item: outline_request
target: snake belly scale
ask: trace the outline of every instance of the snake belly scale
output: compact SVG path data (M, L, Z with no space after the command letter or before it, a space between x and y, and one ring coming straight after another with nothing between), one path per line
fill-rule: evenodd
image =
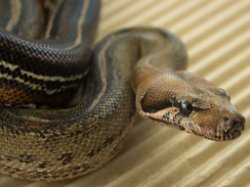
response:
M75 0L67 1L60 0L50 4L52 8L48 10L50 17L42 19L38 18L33 19L34 23L27 23L33 25L38 22L42 25L47 23L47 30L33 26L32 37L27 30L19 28L25 20L12 17L12 23L7 21L8 16L0 22L2 27L10 27L9 31L1 30L0 35L0 66L1 70L0 81L1 104L0 109L0 172L11 176L33 180L43 180L50 181L68 179L83 175L95 170L116 156L122 147L125 138L132 127L131 119L136 109L143 116L200 136L217 141L230 140L239 136L244 128L244 119L230 103L230 98L224 90L216 87L202 78L186 71L187 61L187 56L184 45L177 37L170 33L156 28L139 28L127 29L111 34L98 43L96 48L91 52L98 16L100 2L96 0ZM77 90L78 84L82 86L81 98L75 106L63 107L72 95L73 90ZM1 5L18 9L18 2L1 0ZM22 107L30 104L40 105L45 104L52 105L50 109ZM19 6L28 11L29 5L23 0ZM35 1L34 6L39 11L44 10L40 6L41 1ZM29 35L31 39L20 39ZM45 39L35 40L40 37Z

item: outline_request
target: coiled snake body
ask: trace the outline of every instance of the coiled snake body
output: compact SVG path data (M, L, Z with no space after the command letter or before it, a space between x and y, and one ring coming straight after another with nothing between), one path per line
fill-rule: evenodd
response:
M122 30L108 36L99 43L91 56L91 48L98 18L99 0L75 0L67 1L60 0L48 10L54 10L49 18L44 20L36 17L28 21L23 19L16 21L12 16L12 21L7 22L7 17L0 22L1 26L19 36L12 35L7 31L1 30L0 35L0 96L0 173L31 180L59 180L76 177L90 172L98 168L113 158L120 150L126 136L131 128L131 119L136 109L143 116L213 140L230 140L239 136L244 127L244 119L230 103L230 99L226 92L203 79L185 71L187 58L184 46L178 38L169 32L154 28L138 28ZM18 6L18 2L1 0L0 4L21 10L21 4L28 16L30 7L36 8L38 13L43 14L38 0L30 4L24 1ZM80 101L74 106L65 107L66 103L78 87L79 83L83 88ZM52 107L48 109L22 107L31 104L39 106L46 104ZM47 29L44 35L40 32L42 23L47 23ZM24 40L19 37L35 38L44 36L44 40Z

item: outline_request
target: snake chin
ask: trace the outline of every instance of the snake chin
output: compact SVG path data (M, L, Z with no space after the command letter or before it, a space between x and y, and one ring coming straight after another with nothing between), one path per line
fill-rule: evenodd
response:
M192 131L192 135L193 134L204 137L206 139L207 139L215 141L222 141L233 140L237 138L242 134L242 130L238 129L233 129L235 130L230 130L230 131L225 133L221 133L221 135L214 135L214 133L207 134L207 131L205 134L205 132L201 134L195 133L197 132Z

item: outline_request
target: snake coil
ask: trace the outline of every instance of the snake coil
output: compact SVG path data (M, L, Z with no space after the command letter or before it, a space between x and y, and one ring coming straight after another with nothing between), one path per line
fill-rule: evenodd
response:
M239 136L244 128L244 119L230 103L230 98L224 90L216 87L204 79L185 70L187 65L187 54L184 46L178 38L169 32L156 28L137 28L121 30L111 34L99 42L92 54L91 50L98 20L100 2L96 0L62 0L47 2L41 6L41 1L17 1L1 0L0 5L1 9L0 14L4 19L0 20L0 26L5 29L0 30L0 134L0 173L31 180L43 180L50 181L67 179L83 175L95 170L113 158L121 149L125 138L132 127L131 119L136 109L142 116L209 139L220 141L233 139ZM80 85L83 89L80 94L81 97L74 106L65 107ZM30 104L39 106L51 104L52 108L29 108ZM47 22L47 29L44 33L43 25ZM15 11L16 15L10 15L10 9ZM44 18L44 7L46 14Z

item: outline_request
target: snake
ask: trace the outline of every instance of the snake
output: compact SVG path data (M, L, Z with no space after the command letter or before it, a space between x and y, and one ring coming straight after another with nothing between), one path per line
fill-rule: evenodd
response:
M231 103L227 92L211 83L200 76L187 71L188 57L185 46L179 38L169 31L160 28L146 27L125 28L107 35L94 46L98 23L101 4L99 0L86 0L28 1L0 0L0 7L0 71L0 112L0 173L14 177L30 180L56 181L82 176L96 170L114 158L121 150L128 134L133 126L133 117L136 111L143 117L161 124L171 127L212 140L219 141L232 140L240 136L244 128L245 119Z

